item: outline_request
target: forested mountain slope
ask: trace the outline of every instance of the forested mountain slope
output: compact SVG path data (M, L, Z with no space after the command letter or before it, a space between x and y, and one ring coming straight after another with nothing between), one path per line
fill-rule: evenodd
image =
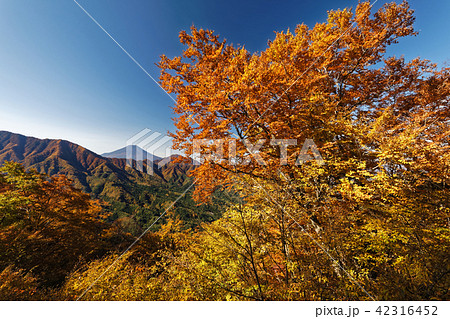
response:
M153 166L154 174L150 175L132 168L126 165L126 159L120 158L107 158L99 155L79 145L63 140L40 139L4 131L0 131L0 164L9 161L21 163L28 169L35 169L39 172L51 175L63 174L74 181L75 186L97 198L104 200L109 204L107 208L112 214L110 219L115 220L119 219L136 231L150 223L166 209L188 185L191 180L187 175L193 168L192 164L187 162L179 163L169 162L159 169L156 160ZM200 207L196 207L189 194L184 198L180 199L175 207L175 211L190 225L196 225L201 220L210 220L215 219L216 209L207 205ZM148 163L144 163L145 168Z

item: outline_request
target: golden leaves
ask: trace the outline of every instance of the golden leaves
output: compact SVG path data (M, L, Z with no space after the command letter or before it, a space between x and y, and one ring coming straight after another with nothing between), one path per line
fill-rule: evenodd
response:
M256 206L271 217L259 226L267 236L258 245L267 249L277 246L285 248L269 261L262 258L271 270L288 271L280 275L264 269L258 273L276 278L288 278L289 294L279 286L267 284L262 290L299 297L293 291L300 287L308 287L313 297L323 294L335 299L334 294L327 294L326 286L340 287L352 296L362 297L341 273L330 265L326 255L320 255L317 248L305 239L296 239L287 244L283 234L300 238L300 232L280 209L280 205L297 219L298 223L327 246L357 279L382 298L420 298L430 293L441 297L448 279L442 269L427 267L431 263L445 263L445 252L449 250L448 231L443 220L449 209L449 104L450 89L448 69L439 70L431 62L417 59L407 63L403 58L386 57L386 48L402 37L416 34L413 27L414 15L407 2L386 4L372 15L370 2L361 2L354 11L347 9L328 12L328 20L309 29L306 25L299 25L294 32L280 32L264 51L252 54L242 47L232 47L208 31L193 29L190 36L185 33L180 35L187 47L183 57L196 57L190 61L177 60L172 64L164 63L160 82L172 84L168 71L183 79L183 83L177 83L177 104L173 109L180 115L177 121L176 145L192 154L192 140L198 138L223 139L235 134L254 143L262 139L313 139L326 164L321 166L309 163L281 166L274 147L261 147L259 154L268 165L248 165L234 166L227 162L202 164L193 173L200 181L196 193L197 199L205 201L218 185L233 185L245 199L250 207ZM307 278L324 284L319 288L293 283L302 281ZM409 286L408 292L397 292L388 286L393 282L399 287ZM301 152L302 140L290 148L293 155ZM419 288L433 281L435 290L424 292ZM217 232L232 228L223 220ZM221 266L229 261L216 256L216 263ZM237 147L238 156L246 154L247 149ZM245 291L257 291L253 281ZM436 276L443 276L443 286L435 280ZM240 264L237 258L229 262L235 267ZM235 212L229 219L238 217L240 212ZM416 282L409 281L412 273ZM296 273L296 266L303 270Z

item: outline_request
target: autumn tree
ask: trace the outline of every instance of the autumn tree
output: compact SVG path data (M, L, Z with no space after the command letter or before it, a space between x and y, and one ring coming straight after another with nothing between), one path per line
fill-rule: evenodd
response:
M372 298L377 299L445 299L450 285L449 253L450 241L448 222L450 197L449 176L450 169L449 124L450 70L419 58L407 62L403 57L387 56L386 49L403 37L415 35L413 12L405 1L399 4L391 2L372 14L370 2L359 3L355 10L347 9L329 12L327 21L310 28L303 24L291 31L277 33L265 51L254 53L227 43L211 31L192 28L191 34L181 31L179 40L187 47L181 56L173 58L161 56L161 84L168 92L177 94L175 126L175 146L192 156L196 151L194 141L209 139L217 142L201 144L204 153L217 153L218 140L225 141L223 159L209 157L193 173L197 181L196 195L198 200L206 200L219 184L238 189L249 205L264 205L278 228L273 228L269 222L264 225L265 231L272 234L267 240L277 247L276 264L290 265L281 273L288 290L305 278L323 283L326 291L318 293L319 298L334 299ZM297 162L305 139L313 140L323 161ZM268 142L283 139L296 141L288 146L286 163L280 163L281 146ZM257 155L266 165L254 160L248 145L257 145ZM328 270L322 272L319 259L329 260ZM293 251L306 258L295 259ZM292 298L318 298L298 295ZM280 283L278 291L285 289ZM293 241L286 238L302 239Z
M179 287L175 287L168 280L168 270L171 266L173 257L178 255L187 242L186 237L186 230L182 229L182 223L171 215L168 221L158 231L146 233L139 241L124 253L115 251L96 260L84 264L68 276L66 281L58 293L58 298L68 300L178 300L180 295Z
M303 238L288 237L289 231L283 230L273 209L259 205L236 205L225 212L222 218L209 224L204 224L201 231L186 237L184 249L180 249L177 254L167 257L168 263L163 275L165 286L163 297L170 300L313 300L346 298L338 291L334 291L329 281L325 281L325 274L329 275L327 279L340 280L334 272L329 260L320 254L310 253L317 250L313 243L305 242Z
M74 188L71 181L64 176L48 177L33 171L28 172L19 163L7 162L0 170L0 269L4 271L8 267L13 267L10 272L16 276L20 273L36 277L40 284L48 287L61 284L67 274L78 264L91 258L101 256L109 247L108 240L113 240L115 235L111 228L102 221L102 209L98 202L91 199L89 195Z

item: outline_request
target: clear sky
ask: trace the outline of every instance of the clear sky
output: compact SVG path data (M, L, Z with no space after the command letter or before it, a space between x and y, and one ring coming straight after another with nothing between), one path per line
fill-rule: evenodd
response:
M174 102L71 0L0 0L0 129L42 138L60 138L72 141L98 153L110 151L123 147L127 139L146 127L164 133L174 128L170 119L173 115L170 107ZM275 31L285 30L303 22L312 27L317 22L325 22L327 10L356 6L358 0L294 0L290 1L262 0L257 1L235 0L224 1L124 0L77 0L155 79L159 78L159 70L155 65L162 53L170 57L181 54L182 47L177 39L179 31L188 29L193 24L198 27L212 29L232 43L245 45L249 51L260 51L265 49L268 39L273 39ZM403 40L389 51L398 56L402 54L408 59L419 56L443 65L450 57L450 0L410 0L410 4L416 11L416 27L420 32L419 36ZM387 0L379 0L374 7L379 8Z

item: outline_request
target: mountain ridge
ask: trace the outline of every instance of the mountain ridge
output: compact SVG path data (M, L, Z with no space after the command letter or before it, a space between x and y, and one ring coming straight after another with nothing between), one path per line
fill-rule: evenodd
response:
M143 159L148 159L146 158L152 157L154 162L155 161L159 160L164 159L158 156L150 154L143 149L136 145L131 145L132 149L131 157L133 160L137 160L137 150L141 151L143 155ZM122 148L121 148L111 152L102 153L101 156L108 158L113 158L126 159L127 157L127 146Z
M144 227L165 210L183 191L191 180L189 174L194 167L189 161L182 162L172 161L159 168L157 164L159 160L152 163L143 161L144 171L148 165L153 165L154 174L152 175L137 170L127 165L126 159L103 157L79 145L65 140L40 139L0 130L0 165L6 161L14 161L22 164L28 169L35 169L39 172L51 175L63 174L74 181L75 186L92 195L92 197L100 199L108 203L108 208L113 214L113 220L131 216L136 219L136 223ZM176 205L178 210L184 219L189 221L203 214L193 201L189 194L184 198L180 199ZM206 206L204 216L211 215L211 208Z
M6 131L0 131L0 163L7 161L13 161L18 162L29 168L34 168L39 172L50 175L54 175L60 173L71 175L82 172L91 174L100 167L104 166L112 171L120 170L124 172L116 172L124 175L142 178L148 175L133 169L126 165L126 158L111 158L105 157L69 141L60 139L40 139ZM170 162L165 166L177 166L183 173L187 173L191 169L190 165L183 163L183 165L175 164ZM164 167L159 169L154 165L154 175L167 182L164 172ZM82 185L85 190L90 192L86 185ZM154 162L159 162L162 158L158 158ZM144 170L148 163L144 163Z

